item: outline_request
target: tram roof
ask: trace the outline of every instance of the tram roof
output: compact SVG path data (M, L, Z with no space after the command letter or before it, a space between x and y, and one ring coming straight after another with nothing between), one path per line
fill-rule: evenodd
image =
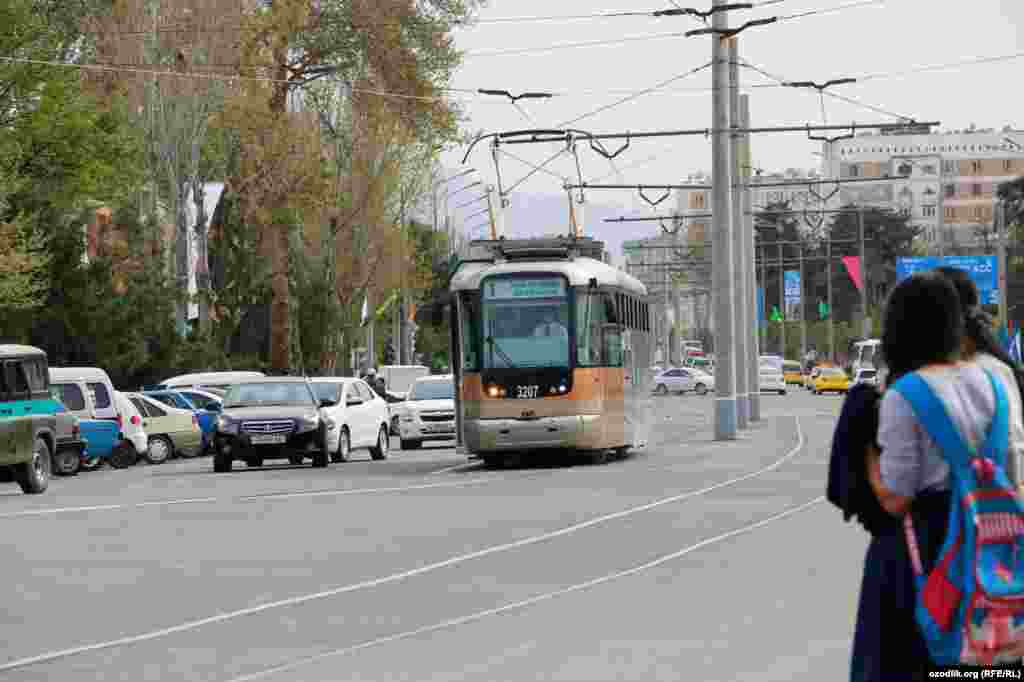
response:
M639 280L616 268L599 260L587 257L571 257L563 259L529 259L500 262L463 262L451 278L450 291L479 290L483 277L491 275L530 272L546 272L565 275L571 286L586 286L596 277L598 286L619 288L639 296L646 296L647 292L645 287Z

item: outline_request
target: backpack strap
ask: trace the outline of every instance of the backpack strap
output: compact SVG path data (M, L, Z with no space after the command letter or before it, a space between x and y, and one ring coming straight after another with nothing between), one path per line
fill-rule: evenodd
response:
M1008 436L1009 432L1009 412L1007 395L1001 381L997 380L994 374L986 369L995 397L996 408L989 431L981 450L998 465L1004 469L1006 468L1009 444Z
M939 447L951 469L955 472L968 465L968 458L958 457L956 453L969 453L974 451L966 443L948 415L944 405L924 378L916 372L905 375L892 385L910 404L918 420L926 431Z

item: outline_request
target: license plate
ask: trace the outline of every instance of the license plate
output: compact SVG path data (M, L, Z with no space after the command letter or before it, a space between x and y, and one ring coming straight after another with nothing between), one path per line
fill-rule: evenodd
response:
M283 435L251 435L251 443L255 445L274 444L285 444L287 437Z
M518 386L516 392L516 397L519 399L536 399L539 395L539 386L534 385L530 386Z
M425 430L429 432L436 433L441 432L441 433L454 431L454 425L450 423L448 424L436 424L427 426Z

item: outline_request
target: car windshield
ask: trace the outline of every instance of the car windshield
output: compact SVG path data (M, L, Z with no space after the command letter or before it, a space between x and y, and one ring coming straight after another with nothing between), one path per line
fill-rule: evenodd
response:
M335 402L338 400L339 390L339 383L315 382L312 386L317 399L320 400L329 400Z
M565 280L559 276L517 277L490 278L483 286L482 324L483 368L530 367L569 367L569 297Z
M844 376L842 370L834 368L831 368L822 370L822 375L835 378Z
M306 383L288 382L277 383L268 382L266 383L238 384L230 387L224 401L225 408L249 405L308 405L314 402L312 393Z
M447 381L422 381L414 384L408 398L409 401L428 400L454 399L454 383Z

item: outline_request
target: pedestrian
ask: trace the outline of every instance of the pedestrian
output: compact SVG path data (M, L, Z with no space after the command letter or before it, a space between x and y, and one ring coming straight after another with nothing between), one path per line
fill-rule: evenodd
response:
M937 445L928 437L921 422L899 391L885 390L879 405L877 446L868 446L867 477L881 507L898 522L871 538L865 561L851 665L851 682L872 682L880 680L923 680L930 662L927 646L915 619L916 598L910 559L900 519L910 512L927 573L944 541L950 508L950 469ZM910 372L917 372L934 391L965 441L975 447L985 438L997 406L989 374L980 364L961 360L961 345L965 339L965 324L960 300L954 285L940 272L915 273L892 291L885 309L881 351L888 369L887 386Z
M966 271L951 267L941 267L936 269L956 287L965 321L965 336L962 343L961 359L972 361L989 370L1002 381L1009 405L1010 429L1010 450L1008 454L1006 472L1011 481L1017 486L1021 485L1021 466L1024 455L1024 409L1021 395L1024 377L1020 369L998 342L991 330L991 320L979 305L980 300L977 288Z

